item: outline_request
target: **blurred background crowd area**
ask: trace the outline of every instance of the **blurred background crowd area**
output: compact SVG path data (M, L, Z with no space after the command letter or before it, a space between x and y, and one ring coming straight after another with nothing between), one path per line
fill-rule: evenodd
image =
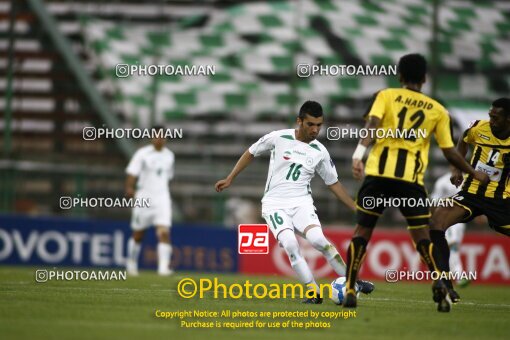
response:
M319 101L325 109L326 124L320 138L335 161L340 180L354 197L360 184L351 178L351 156L358 139L326 140L327 126L359 128L363 125L363 115L373 94L382 88L400 86L396 76L313 76L301 79L296 73L297 64L346 65L395 65L401 55L415 52L424 54L429 59L429 76L424 92L439 100L451 113L456 139L472 120L486 117L491 101L510 92L510 1L365 0L219 1L214 0L180 1L0 0L0 145L0 211L37 215L60 215L93 218L129 219L130 211L126 209L59 209L59 197L122 197L124 193L125 168L133 152L149 140L117 139L83 140L83 127L144 128L156 124L182 129L184 138L168 140L167 146L176 154L176 174L171 184L175 221L221 223L232 225L242 222L260 222L259 207L267 173L268 159L256 160L226 193L217 194L214 190L215 181L226 176L244 150L261 136L271 131L294 126L298 108L307 99ZM132 76L120 79L115 73L116 64L163 65L214 65L216 72L213 76ZM325 224L352 225L355 217L341 205L317 178L312 187L319 215ZM440 150L432 146L426 183L430 193L435 180L449 170ZM396 226L405 224L395 209L383 216L383 225Z

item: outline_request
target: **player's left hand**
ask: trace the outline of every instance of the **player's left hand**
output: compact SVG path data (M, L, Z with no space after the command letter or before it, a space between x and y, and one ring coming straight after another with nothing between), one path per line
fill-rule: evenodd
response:
M362 160L357 159L353 159L352 168L353 177L357 180L361 180L363 178L364 174L364 165L362 161Z
M457 169L456 169L452 171L452 174L450 178L451 183L457 187L458 187L462 184L463 180L463 176L461 171Z
M135 194L135 190L131 187L126 187L125 194L126 197L129 198L133 198Z
M479 181L480 181L480 183L484 185L489 183L490 182L490 178L489 177L485 172L481 171L475 171L475 173L474 178Z
M227 188L231 185L231 180L227 178L225 179L219 180L215 185L215 189L217 192L221 192L223 190Z

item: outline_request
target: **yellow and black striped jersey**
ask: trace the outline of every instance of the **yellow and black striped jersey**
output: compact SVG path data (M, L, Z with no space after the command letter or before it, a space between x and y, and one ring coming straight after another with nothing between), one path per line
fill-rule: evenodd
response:
M510 138L504 139L499 139L493 135L488 120L478 120L473 122L463 135L463 141L474 146L473 153L471 159L471 165L477 170L483 171L489 175L491 181L486 185L480 185L480 182L471 176L466 174L462 189L464 191L490 198L496 198L505 199L510 197L510 185L509 181L510 165Z
M428 156L430 144L430 139L433 133L441 149L454 147L449 114L445 108L435 100L420 92L402 88L388 88L377 93L373 103L366 115L369 117L373 116L382 120L378 129L408 132L404 138L400 135L393 133L394 138L376 138L367 160L365 170L365 175L385 177L402 180L423 185L423 178L428 162ZM390 133L377 134L377 136L383 135L387 137Z

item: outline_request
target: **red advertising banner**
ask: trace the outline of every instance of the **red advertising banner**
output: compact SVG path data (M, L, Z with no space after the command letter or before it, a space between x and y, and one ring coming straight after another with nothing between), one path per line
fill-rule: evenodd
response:
M482 283L510 284L510 238L495 233L471 233L467 232L460 248L461 258L465 272L476 273L476 283ZM426 269L414 247L409 234L406 230L392 231L377 228L372 236L360 275L365 279L378 279L385 280L386 270L414 272ZM284 275L289 276L295 275L283 248L279 247L274 237L270 237L269 246L270 250L268 255L239 255L239 267L241 273L250 274ZM305 257L316 278L337 276L322 255L305 240L298 237L302 253ZM346 251L352 235L352 229L324 229L325 234L334 244L346 261Z

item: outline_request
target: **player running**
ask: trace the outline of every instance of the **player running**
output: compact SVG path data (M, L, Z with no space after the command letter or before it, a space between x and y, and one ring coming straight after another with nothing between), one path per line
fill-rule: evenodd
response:
M437 246L445 259L449 258L450 252L444 232L453 225L463 222L467 222L480 215L485 215L488 219L489 226L496 231L510 237L510 184L509 180L510 166L510 98L500 98L493 102L489 112L489 120L475 120L459 140L457 144L457 149L464 158L468 150L468 144L474 148L471 159L471 165L477 169L488 174L491 182L487 183L482 182L471 174L466 174L464 178L461 170L455 169L451 178L453 184L459 186L464 182L460 191L452 197L455 204L451 207L440 207L433 214L430 233L432 240ZM450 271L446 260L441 269L446 272Z
M164 276L170 275L174 272L170 268L170 262L172 250L170 243L170 229L172 222L171 200L168 183L173 178L174 172L174 154L165 145L165 137L151 139L151 144L141 148L134 154L126 169L127 175L125 189L127 197L150 198L150 207L137 207L133 209L131 221L132 235L128 242L128 256L126 265L127 273L133 276L138 275L138 260L145 229L151 226L155 226L158 239L157 253L158 257L158 274ZM152 131L159 131L163 137L163 127L157 125Z
M413 198L417 201L426 202L427 196L423 180L428 161L428 151L433 133L446 159L451 163L482 182L488 181L487 174L475 171L456 150L452 140L449 114L441 104L420 92L426 77L427 64L425 58L418 54L410 54L402 57L398 62L399 78L403 88L390 88L379 91L366 114L367 121L364 128L375 129L408 131L406 138L373 139L370 134L365 138L361 139L353 155L352 171L355 179L361 179L364 171L366 177L357 195L357 225L347 252L347 292L343 307L356 307L357 301L354 288L356 279L365 255L366 249L377 221L386 207L366 203L378 198ZM429 209L423 204L415 206L399 206L400 211L407 220L408 228L417 250L430 270L439 272L438 264L442 261L440 253L430 240L428 227L430 215ZM438 303L438 310L446 312L450 310L450 292L442 280L437 280L433 285L433 300ZM367 147L374 141L374 145L368 156L365 167L362 160Z
M262 215L274 235L286 252L292 267L303 284L316 286L316 295L302 302L319 305L323 300L319 293L317 284L309 267L301 253L295 233L299 234L308 240L314 248L321 252L338 275L345 276L345 263L335 247L324 236L311 194L310 181L317 172L328 187L338 199L351 209L355 211L355 204L338 179L335 166L326 148L316 140L323 123L323 111L319 102L307 101L301 106L297 120L298 128L274 131L262 137L247 150L243 154L228 176L215 184L217 193L229 187L236 176L250 164L253 158L269 152L270 160L268 175L264 195L262 199ZM375 288L371 282L358 280L361 292L368 294Z
M446 232L446 239L451 252L450 254L449 265L453 272L458 274L458 278L457 285L461 287L466 287L470 281L465 278L461 278L463 271L463 267L460 255L460 248L465 231L466 225L465 223L458 223L451 226ZM459 190L450 182L451 175L449 172L438 178L436 182L435 181L434 189L430 197L437 200L444 198L450 197L456 194ZM450 165L450 169L453 174L456 168ZM444 255L445 261L447 260ZM435 211L433 207L432 211Z

